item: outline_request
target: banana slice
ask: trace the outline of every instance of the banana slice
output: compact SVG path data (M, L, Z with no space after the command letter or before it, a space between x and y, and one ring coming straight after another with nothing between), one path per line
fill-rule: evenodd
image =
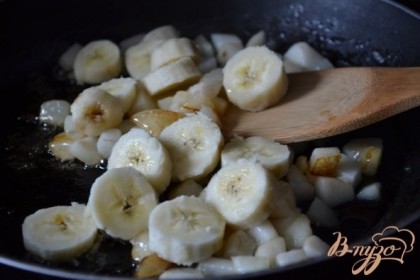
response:
M248 227L252 225L257 224L265 220L270 215L270 202L269 198L271 194L272 189L270 176L267 170L259 163L246 159L240 159L224 166L211 178L206 188L205 200L215 206L217 210L221 213L228 223L240 227Z
M190 88L187 90L193 94L200 93L212 98L214 98L218 96L222 88L223 84L223 72L221 68L216 68L207 73L203 75L198 83L190 87Z
M118 168L109 169L95 180L91 188L88 204L89 209L98 228L103 230L112 237L128 240L132 239L141 232L147 229L147 225L150 212L157 204L157 199L156 194L153 188L148 182L145 176L137 170L131 167L122 167Z
M72 114L71 116L71 110L70 112L66 117L65 116L63 127L63 131L67 133L71 132L75 132L81 134L79 135L84 135L82 131L79 130L75 123ZM71 105L70 107L70 111L71 109Z
M319 197L315 197L309 206L308 210L307 210L306 214L312 224L318 227L337 228L339 227L340 223L338 216L334 209L328 205Z
M309 201L313 200L315 195L315 191L313 186L309 181L307 177L295 164L292 164L289 169L288 173L287 174L287 180L295 196L297 202Z
M225 240L222 248L220 252L222 257L228 259L233 256L247 256L245 255L252 256L258 246L256 241L247 231L240 229L236 229L231 233L227 235L225 231Z
M217 55L217 60L220 65L224 66L229 59L233 57L237 52L243 49L243 45L242 41L236 34L222 33L214 33L210 36Z
M199 197L203 190L203 187L195 181L190 179L187 180L170 188L167 195L168 199L173 199L180 196L194 196Z
M63 132L55 135L51 140L48 145L49 149L49 152L53 154L55 157L63 162L66 161L70 161L76 158L74 156L71 152L71 147L73 143L80 139L84 137L84 135L73 131L74 132Z
M178 198L161 203L152 210L149 220L149 245L152 251L156 252L161 257L179 265L190 265L206 259L213 255L221 247L225 228L225 221L213 207L199 198L195 197L180 196Z
M302 249L305 253L308 256L312 258L325 258L326 255L328 255L328 252L331 246L324 241L322 239L315 235L311 235L305 239Z
M137 33L120 41L118 44L122 52L125 53L125 52L128 48L133 46L141 42L145 36L145 34L143 33Z
M117 142L115 143L108 161L108 169L130 166L141 172L147 179L153 187L158 195L160 194L166 189L170 182L172 173L172 163L169 154L164 146L155 138L151 136L145 131L139 128L133 128L127 133L121 136Z
M215 112L216 111L218 115L222 117L226 111L229 106L229 102L223 97L217 96L219 97L215 97L213 100L215 108Z
M102 132L97 141L96 145L96 149L101 156L105 159L108 159L115 144L118 140L121 137L122 133L119 129L115 128L107 130L103 132Z
M128 73L133 79L140 80L148 74L150 73L151 69L151 55L152 51L162 44L165 40L159 39L161 40L149 40L140 42L140 43L128 48L125 53L125 65Z
M136 278L143 279L150 279L154 277L156 277L160 275L174 265L168 261L161 258L156 254L151 254L150 256L146 256L137 267L135 274Z
M255 252L255 256L258 257L262 257L267 258L269 259L270 267L275 267L276 263L276 257L278 254L286 252L286 245L285 241L283 237L277 236L259 245Z
M136 80L129 78L116 78L105 82L99 85L99 89L103 90L114 96L121 102L123 109L124 113L128 112L132 105L136 96Z
M138 81L136 85L136 93L135 98L131 107L128 113L129 117L136 113L145 110L155 109L159 107L157 103L150 95L147 91L142 83Z
M215 56L209 56L207 57L201 57L200 60L197 65L198 68L201 73L206 73L218 68L218 64L217 59Z
M270 208L271 206L270 218L281 218L293 216L300 212L300 210L296 205L296 200L295 196L291 187L287 182L279 180L271 175L271 179L272 191L270 197Z
M88 136L98 136L105 130L116 127L122 120L124 112L121 103L117 98L106 92L96 87L91 87L81 92L71 105L71 111L74 123L76 129L79 130Z
M102 159L102 155L98 153L97 146L98 137L88 136L83 138L75 140L70 147L69 152L77 159L82 162L87 166L94 166L100 163Z
M131 129L136 127L134 123L133 123L128 119L124 119L116 128L120 130L122 134L124 134L128 133Z
M26 217L22 225L22 231L24 246L30 252L48 261L68 261L88 251L93 245L97 235L97 228L92 218L85 213L86 206L80 204L74 203L70 206L56 206L39 210L32 214Z
M136 261L137 262L141 262L144 258L153 254L149 247L149 235L148 230L144 230L146 231L143 231L134 238L130 240L130 242L132 246L131 255L132 259Z
M181 113L193 113L199 111L203 106L208 107L214 110L215 106L214 103L214 99L200 92L194 93L187 91L179 90L172 98L169 110Z
M238 136L231 139L224 147L221 154L221 160L222 166L230 162L236 161L240 158L247 158L249 159L254 158L275 175L279 178L285 176L290 166L291 153L289 147L267 138L256 136L245 138Z
M161 98L157 100L157 102L158 108L166 110L169 110L170 106L172 102L173 96L168 96Z
M228 106L228 102L222 97L218 96L221 91L223 84L223 76L222 69L218 68L203 75L199 82L190 87L187 91L178 91L171 99L169 110L186 113L189 112L196 112L201 110L205 107L209 108L219 116L222 116L225 112Z
M164 92L180 90L191 85L199 80L201 76L201 73L198 69L194 61L190 57L186 57L173 62L154 70L141 79L149 93L153 96L160 94Z
M284 69L283 62L277 54L264 46L259 47L248 47L235 54L227 63L223 70L224 76L223 84L225 88L228 98L231 102L243 110L252 111L261 111L279 102L287 92L288 82L288 78Z
M215 169L220 159L220 153L223 143L223 137L219 127L210 119L202 114L198 113L187 116L176 121L164 129L160 134L159 139L168 150L174 163L173 178L178 181L183 181L189 179L197 179L202 178L207 175Z
M303 244L307 237L313 235L311 224L309 218L305 214L302 213L286 218L272 220L273 225L276 229L279 235L283 237L286 243L287 250L302 248Z
M123 64L119 46L109 40L97 40L89 43L82 48L77 55L74 64L74 72L76 80L80 84L97 84L116 77L122 73Z
M154 137L158 137L163 129L177 120L185 116L180 113L168 110L158 109L147 110L141 111L131 116L131 121Z
M211 57L215 55L215 51L211 42L207 39L205 35L201 34L200 34L194 38L194 41L197 46L201 57Z
M324 57L316 50L306 42L297 42L291 46L284 54L285 69L287 73L291 73L309 71L317 71L322 70L329 69L334 67L328 59Z
M62 70L66 72L71 72L73 69L75 60L77 55L82 48L82 47L83 46L78 43L73 43L60 57L58 63Z
M147 33L145 35L142 41L143 42L145 42L157 40L166 40L179 37L179 32L174 26L170 25L162 25L151 30Z
M157 69L169 63L177 60L182 58L189 57L196 61L197 61L199 56L198 49L190 39L186 38L173 38L167 40L154 50L152 51L151 56L151 67L152 71Z
M343 181L339 179L332 177L317 176L314 182L314 185L316 196L322 199L327 205L331 207L335 207L341 205L350 201L354 199L355 194L353 186L349 183Z
M49 124L56 126L63 127L66 116L70 114L70 103L65 100L49 100L42 103L40 107L39 120L40 123L44 123Z
M201 34L194 38L194 43L196 44L200 56L197 65L199 69L202 73L206 73L218 67L218 62L216 56L215 51L211 42L202 34Z
M219 116L216 112L215 109L213 109L207 106L202 106L198 112L208 117L209 118L220 127L222 127L222 123Z
M266 44L266 35L264 31L262 30L260 30L260 31L256 33L250 37L246 44L246 47L255 46L262 46Z

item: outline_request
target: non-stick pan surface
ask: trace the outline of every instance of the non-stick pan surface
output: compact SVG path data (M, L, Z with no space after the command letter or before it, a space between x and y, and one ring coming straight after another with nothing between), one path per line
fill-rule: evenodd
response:
M39 273L85 279L93 275L118 277L131 275L133 267L131 262L128 243L106 239L98 253L82 257L70 265L50 265L34 258L25 251L22 244L21 225L24 217L41 208L58 205L67 205L72 201L86 203L92 181L104 170L100 168L87 169L80 163L61 164L47 153L46 145L53 132L53 128L40 126L36 120L40 104L45 100L56 98L72 100L82 88L61 78L57 65L58 57L75 41L83 44L95 39L111 39L117 42L139 32L144 32L164 24L174 24L186 37L215 32L233 32L245 39L260 29L267 31L269 47L282 53L295 41L306 40L339 67L354 66L420 66L420 24L419 15L386 1L372 0L336 0L232 1L132 1L36 1L12 0L0 2L0 90L1 118L0 175L2 179L0 201L0 262ZM377 177L383 185L383 201L376 203L352 203L337 210L342 220L339 230L353 242L367 242L372 234L389 225L407 226L420 215L420 131L417 121L420 116L420 109L415 109L382 122L344 135L308 143L308 148L329 145L339 146L356 137L381 137L384 141L384 158ZM330 231L318 229L318 233L328 241L333 239ZM274 270L267 273L290 273L304 268L293 267L287 271ZM350 267L343 274L350 274Z

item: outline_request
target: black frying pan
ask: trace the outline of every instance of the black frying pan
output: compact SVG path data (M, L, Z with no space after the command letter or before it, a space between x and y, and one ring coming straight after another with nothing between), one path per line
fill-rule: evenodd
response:
M234 32L245 39L260 29L267 31L270 48L283 53L292 43L304 39L329 58L337 67L356 66L420 66L420 20L418 15L388 1L370 0L336 0L231 1L223 0L203 1L139 1L131 0L117 1L39 1L7 0L0 3L0 96L2 128L1 133L0 168L2 182L0 200L0 263L32 272L31 277L44 274L70 278L91 279L92 275L118 277L131 275L133 267L131 262L129 244L106 239L98 253L82 257L72 264L60 265L47 264L28 255L22 246L21 225L24 217L38 209L61 204L66 205L73 201L86 203L92 181L104 171L100 169L84 169L82 164L75 163L62 166L48 154L45 145L54 131L50 128L42 128L35 120L41 102L53 98L63 98L71 101L82 88L61 79L57 71L57 59L74 42L84 43L96 39L105 38L117 41L164 24L173 24L187 37L215 32ZM352 203L337 209L342 221L339 230L356 244L367 243L371 235L389 225L408 226L420 216L420 131L416 121L420 116L420 109L414 109L382 122L350 133L308 143L308 149L315 146L340 145L356 137L381 137L384 141L384 158L377 177L383 184L383 201L376 203ZM278 269L250 276L268 277L273 274L311 277L312 273L320 272L344 277L351 274L351 262L346 265L344 271L336 271L342 259L328 259L323 262L294 267L284 270ZM319 229L315 232L330 242L333 238L331 231Z

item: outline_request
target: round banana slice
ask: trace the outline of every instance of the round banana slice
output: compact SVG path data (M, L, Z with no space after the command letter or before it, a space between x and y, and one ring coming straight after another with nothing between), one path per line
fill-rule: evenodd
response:
M70 206L56 206L39 210L32 214L26 217L22 225L22 231L24 246L28 251L48 261L68 261L88 251L93 244L97 235L97 228L91 216L85 214L86 206L74 203Z
M219 161L221 148L223 144L223 137L219 127L208 117L200 113L189 115L176 121L164 129L160 134L159 139L168 150L170 154L174 167L172 177L178 181L183 181L187 179L199 179L211 173L216 167Z
M222 215L229 224L244 228L261 222L269 216L270 212L270 196L272 189L271 182L268 171L259 163L246 159L240 159L224 166L212 177L206 188L206 192L204 199L215 207Z
M241 109L249 111L261 111L279 102L286 93L288 85L288 78L284 68L283 62L277 54L264 46L257 46L255 47L248 47L236 53L227 63L223 70L224 76L223 83L229 100Z
M247 138L239 137L239 136L231 139L224 147L221 154L221 160L222 166L227 164L227 163L235 161L241 158L255 159L271 172L278 177L283 177L288 171L290 163L291 153L289 147L286 145L281 144L270 139L258 136L252 136Z
M178 198L164 202L155 207L152 211L149 218L149 245L151 250L155 252L161 257L174 263L181 265L190 265L206 259L213 255L216 251L220 249L222 244L225 226L225 221L213 207L197 197L181 196Z
M139 171L131 167L124 167L110 169L96 179L91 188L88 204L89 209L98 228L103 230L112 237L128 240L132 239L142 231L147 229L147 225L150 212L157 204L157 199L156 194L153 188Z
M149 93L153 96L167 92L180 90L188 87L198 81L201 77L201 73L198 69L194 61L189 57L185 57L167 64L151 72L144 77L143 77L142 81Z
M117 98L106 92L96 87L91 87L81 92L71 105L71 111L75 128L88 136L98 136L105 130L116 127L122 121L124 112L121 103Z
M127 71L132 78L139 80L146 76L151 70L151 55L152 51L162 44L166 40L158 39L156 40L151 40L143 41L127 49L125 53L125 63Z
M131 78L115 78L102 83L99 86L100 89L105 91L114 96L121 102L124 112L128 112L132 105L135 99L136 95L136 87L137 81Z
M120 137L118 141L115 143L108 161L108 169L130 166L141 172L147 179L153 187L157 194L161 194L168 186L170 182L172 174L172 162L169 154L165 147L154 137L142 129L138 128L132 128L130 131Z
M98 41L93 41L84 46L77 54L74 64L74 72L76 80L80 84L97 84L116 77L122 73L122 60L119 46L108 40L96 40Z

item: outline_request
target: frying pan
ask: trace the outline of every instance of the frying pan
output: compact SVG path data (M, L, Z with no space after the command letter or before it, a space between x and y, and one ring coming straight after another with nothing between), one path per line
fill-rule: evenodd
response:
M86 168L80 163L59 164L47 151L48 138L55 132L53 128L41 126L36 120L40 104L55 97L71 101L82 88L62 78L57 66L58 57L75 41L83 44L95 39L111 39L117 42L130 36L166 24L173 24L186 37L215 32L232 32L245 39L263 28L267 33L269 47L282 53L294 42L304 40L311 44L338 67L355 66L420 66L420 15L390 1L368 0L276 0L195 1L191 0L163 1L108 0L96 1L44 1L8 0L0 2L0 97L2 126L1 131L0 169L2 182L0 200L0 262L9 266L33 272L30 277L45 275L78 279L117 278L130 276L133 268L130 258L130 246L123 242L105 239L97 254L82 257L70 264L54 265L43 262L29 255L22 246L21 225L24 218L38 209L58 205L67 205L74 201L86 203L92 181L103 172L103 168ZM313 147L331 145L340 146L349 140L359 137L381 137L384 142L384 155L377 177L383 185L383 198L380 202L368 203L355 202L336 209L342 221L339 230L356 244L367 244L371 235L389 225L407 227L420 217L420 130L416 121L420 116L420 109L413 109L377 124L342 135L305 143L309 150ZM333 275L340 260L327 259L319 263L306 263L304 267L297 265L282 270L277 269L245 276L262 278L276 275L297 275L302 271L310 273L321 267L323 272ZM328 241L332 240L331 231L317 228L316 233ZM347 271L339 271L340 278L350 274L351 264L347 264Z

